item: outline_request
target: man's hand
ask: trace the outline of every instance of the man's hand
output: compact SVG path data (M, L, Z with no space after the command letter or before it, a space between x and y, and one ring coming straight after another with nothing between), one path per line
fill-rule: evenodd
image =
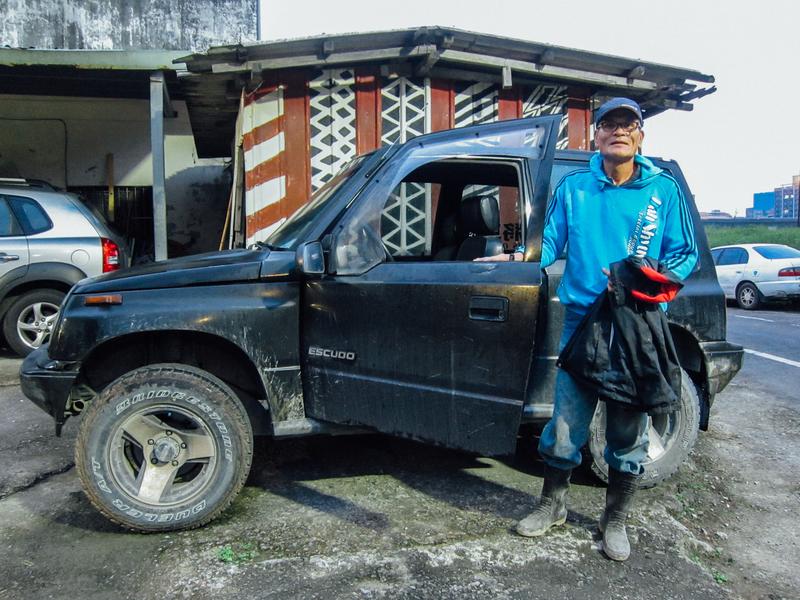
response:
M522 261L523 257L522 253L516 252L518 253L505 254L507 253L501 253L496 255L485 257L479 257L473 260L476 262L497 262L518 261Z

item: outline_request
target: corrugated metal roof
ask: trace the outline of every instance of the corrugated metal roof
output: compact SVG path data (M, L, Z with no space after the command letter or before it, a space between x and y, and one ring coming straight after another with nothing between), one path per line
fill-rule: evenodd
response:
M0 94L8 94L148 99L150 72L163 71L171 93L175 99L181 98L181 91L177 85L177 73L185 70L183 64L174 62L186 53L177 51L138 50L134 51L23 49L0 48Z
M180 58L190 72L222 71L226 67L231 70L249 70L262 64L267 69L271 63L287 66L314 58L319 65L328 65L349 53L364 52L362 61L383 60L380 50L391 48L411 49L417 47L432 46L440 52L449 50L528 63L542 67L558 67L592 73L627 78L634 74L632 78L661 83L693 81L700 83L714 83L713 76L691 69L660 64L646 61L542 43L443 27L434 26L399 30L314 36L302 38L213 47L206 52L194 54ZM371 59L369 51L377 52Z
M188 73L181 77L199 150L203 156L226 154L238 104L238 91L242 86L255 87L265 72L289 68L325 68L335 66L380 65L385 75L427 76L458 80L503 82L510 75L514 84L536 84L547 82L583 87L596 97L623 95L638 99L647 117L669 109L692 110L691 101L713 92L714 77L696 70L583 50L444 27L433 26L398 30L330 35L213 47L206 52L180 57L177 61L185 64Z

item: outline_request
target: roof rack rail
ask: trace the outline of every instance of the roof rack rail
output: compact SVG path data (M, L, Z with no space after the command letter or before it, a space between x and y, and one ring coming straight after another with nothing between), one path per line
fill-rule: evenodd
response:
M57 189L49 183L43 180L35 179L0 177L0 186L13 186L37 188L53 191Z

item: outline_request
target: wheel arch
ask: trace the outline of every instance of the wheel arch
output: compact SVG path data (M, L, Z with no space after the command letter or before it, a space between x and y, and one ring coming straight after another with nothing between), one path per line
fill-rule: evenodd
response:
M19 296L33 290L42 289L52 289L63 292L64 294L68 293L73 284L60 280L48 279L32 279L34 280L23 279L11 286L4 293L0 302L0 319L2 319L10 306L14 303Z
M232 389L247 410L255 435L271 434L272 429L268 409L258 400L267 398L267 393L256 366L243 350L228 340L210 333L176 330L150 332L137 332L107 340L93 349L81 363L79 380L98 392L120 376L136 368L156 363L177 363L189 365L202 369L222 380Z
M690 331L683 327L674 323L669 323L670 330L676 349L681 367L685 370L694 384L700 400L700 406L701 412L699 425L701 430L706 431L708 426L710 407L711 402L709 397L707 375L704 356L697 339Z

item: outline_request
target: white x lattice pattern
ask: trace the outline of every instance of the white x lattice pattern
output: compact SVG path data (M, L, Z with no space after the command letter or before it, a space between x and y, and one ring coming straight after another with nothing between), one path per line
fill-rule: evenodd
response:
M312 190L316 190L337 173L344 164L356 155L356 110L354 73L350 70L325 70L320 72L309 82L310 96L310 134L311 178Z
M567 90L565 86L542 85L531 88L526 88L523 92L522 117L533 117L546 115L563 114L559 129L556 147L560 149L566 149L568 145L566 104L567 100Z
M472 84L456 83L455 88L454 113L454 127L459 127L496 121L498 113L498 105L499 89L498 85L489 83L476 83Z
M430 131L429 88L429 81L425 79L413 79L401 77L393 80L384 80L381 91L382 113L382 125L381 140L383 144L401 143Z
M384 243L393 255L420 255L430 252L431 224L431 188L430 184L404 183L395 189L389 198L382 213L381 230ZM430 131L429 81L424 79L400 78L383 81L381 92L381 143L386 144L401 143Z
M414 255L419 256L430 252L430 237L431 185L407 182L399 185L389 197L382 213L381 224L381 233L383 241L393 256Z

